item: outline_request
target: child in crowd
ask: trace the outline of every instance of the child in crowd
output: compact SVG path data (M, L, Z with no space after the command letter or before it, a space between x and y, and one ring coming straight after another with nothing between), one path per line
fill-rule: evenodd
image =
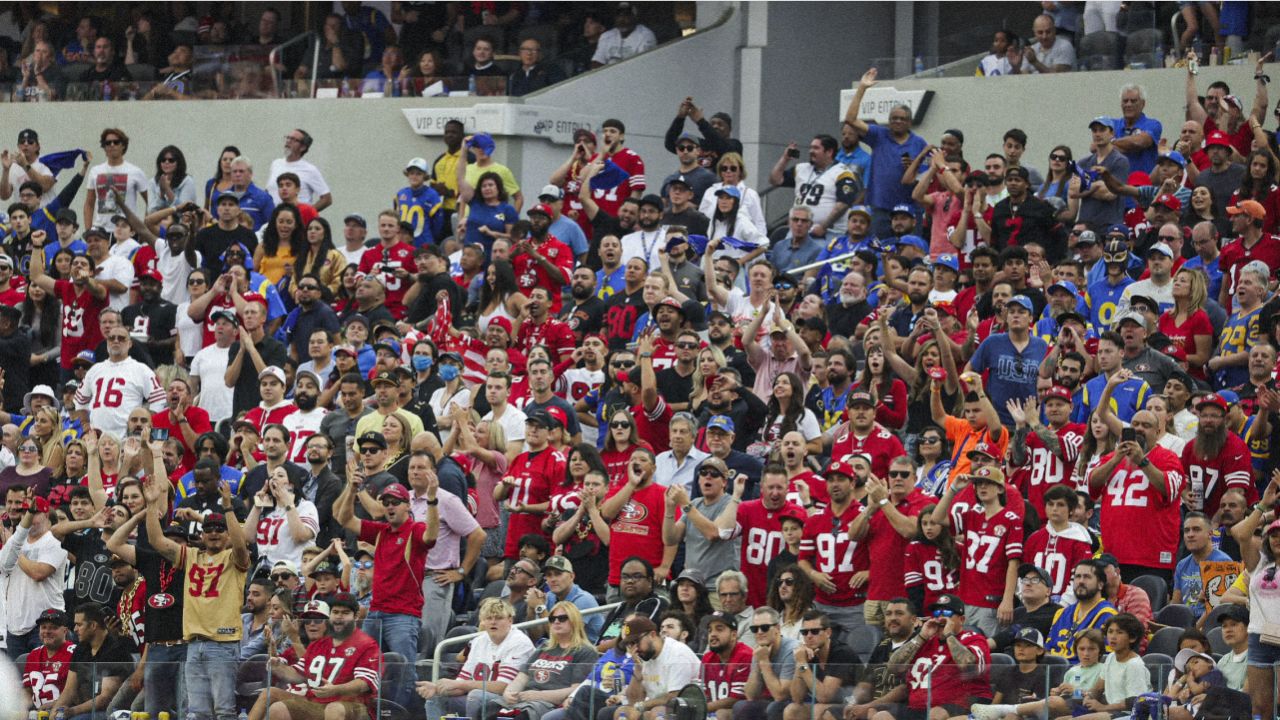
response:
M1048 717L1063 717L1084 709L1083 697L1101 689L1104 666L1099 661L1106 646L1102 632L1096 629L1088 629L1075 638L1074 649L1079 663L1068 669L1061 684L1051 689L1047 699L1021 702L1015 705L1009 704L973 705L970 711L974 720L1016 720L1020 718L1044 718L1047 710ZM1028 640L1023 640L1023 635L1029 629L1023 629L1015 639L1015 660L1019 648L1024 648L1023 652L1030 650ZM1042 649L1036 656L1036 668L1040 668L1039 659L1044 654ZM1001 694L1001 701L1011 696ZM1040 674L1033 671L1033 677Z

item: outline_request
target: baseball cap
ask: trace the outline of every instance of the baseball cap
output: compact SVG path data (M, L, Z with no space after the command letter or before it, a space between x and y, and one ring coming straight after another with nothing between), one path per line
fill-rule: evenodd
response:
M985 442L977 442L974 446L966 455L967 459L972 459L974 455L984 455L993 459L998 459L999 457L995 449L989 444Z
M1228 148L1232 147L1228 135L1220 130L1216 130L1209 133L1205 140L1205 147L1219 146Z
M839 474L851 478L855 477L855 473L852 464L852 457L848 457L838 460L833 460L828 466L826 472L828 476L835 474Z
M478 133L473 135L470 144L471 147L481 150L487 155L492 155L497 145L489 133Z
M876 402L870 393L865 390L860 389L856 389L848 396L847 405L851 407L857 405L863 405L872 407L876 407Z
M338 568L333 562L322 562L311 571L311 576L314 577L321 574L327 574L335 576L335 577L341 575Z
M973 482L986 482L998 485L1003 489L1005 485L1005 476L1002 470L998 468L988 466L979 468L972 473Z
M1091 129L1096 125L1100 125L1106 128L1114 129L1114 126L1109 118L1105 116L1097 116L1090 121L1088 125L1089 129Z
M1060 290L1068 293L1074 297L1078 292L1077 287L1070 281L1064 281L1066 280L1056 282L1048 287L1046 291L1047 293L1051 293L1056 290Z
M1169 193L1165 193L1158 196L1152 201L1152 205L1162 205L1173 211L1181 211L1182 207L1181 201L1175 196Z
M1043 402L1052 399L1062 400L1071 403L1072 401L1072 394L1070 390L1060 385L1054 385L1045 391Z
M1273 532L1280 529L1280 519L1272 521L1267 527L1264 532L1264 535L1269 535Z
M70 209L64 208L65 209L58 210L55 216L55 223L67 223L73 225L78 225L78 217L75 211Z
M728 478L729 470L726 463L718 457L710 455L699 464L698 469L699 474L705 468L710 468L715 470L720 473L723 477Z
M700 586L705 586L706 582L705 576L699 571L691 568L687 568L680 573L675 582L678 583L683 580L686 580Z
M571 561L566 557L562 555L553 555L544 562L544 573L552 571L567 573L571 574L575 572Z
M1024 167L1020 166L1017 166L1006 169L1005 174L1006 178L1012 175L1020 176L1023 180L1029 180L1029 171Z
M68 623L67 614L54 608L49 608L40 613L37 620L37 625L45 623L52 623L65 627Z
M1153 253L1158 252L1171 259L1174 257L1174 253L1167 243L1163 242L1157 242L1150 247L1147 253L1148 256Z
M378 499L380 500L387 497L391 497L399 499L405 502L410 501L410 495L408 490L405 486L398 483L393 483L382 490L379 494Z
M545 203L537 203L528 208L526 212L527 216L536 213L543 214L549 218L553 216L553 210L549 204Z
M375 431L367 431L359 436L357 440L357 446L362 447L367 444L375 445L383 449L387 449L388 445L386 439L382 433Z
M298 616L302 618L318 619L322 618L327 619L330 615L330 606L325 602L321 600L309 600Z
M661 197L655 194L647 194L642 197L638 203L640 207L647 205L655 207L662 211L663 207L663 202Z
M731 186L724 186L715 191L715 196L727 196L741 199L741 194L737 187Z
M547 429L550 429L558 426L558 421L551 416L545 409L539 409L528 413L525 420L526 424L535 424Z
M423 157L414 157L406 165L404 170L416 169L428 174L430 174L430 168L428 163Z
M851 216L855 214L862 215L869 223L872 219L872 215L868 207L864 205L859 205L851 207L846 216Z
M1172 151L1157 158L1157 163L1167 161L1177 164L1180 168L1184 168L1186 164L1186 159L1179 151Z
M380 383L398 384L398 382L390 370L380 370L372 380L371 383L376 386Z
M0 305L0 316L8 317L16 323L20 320L22 313L21 308L15 305Z
M538 198L550 198L553 200L559 200L563 199L563 188L553 184L548 184L543 187L538 194Z
M96 361L94 353L92 350L84 350L77 354L75 358L72 361L73 366L78 363L84 363L92 366Z
M1023 627L1015 635L1012 642L1015 643L1021 642L1030 644L1042 649L1044 649L1044 639L1040 631L1032 627Z
M1228 402L1220 395L1216 393L1209 393L1202 396L1195 402L1195 407L1198 411L1202 406L1211 405L1217 407L1225 413L1229 408Z
M554 406L548 406L542 410L551 420L554 424L562 428L567 428L567 416L565 412L562 408Z
M1083 244L1092 245L1097 244L1098 240L1097 235L1091 230L1084 230L1078 235L1076 242L1077 246Z
M259 374L257 379L261 380L267 377L271 377L276 379L283 385L286 381L286 375L284 370L277 366L272 365L264 368Z
M929 250L928 242L921 237L916 235L904 235L898 239L897 243L899 247L904 246L914 247L922 252L927 254Z
M898 204L893 207L890 212L890 216L904 214L914 216L912 205L905 204Z
M955 595L947 594L942 594L937 597L935 601L928 606L928 611L939 610L951 610L956 614L963 615L965 606L962 600Z
M1110 565L1118 568L1119 564L1118 559L1111 553L1104 552L1098 555L1094 560L1104 566Z
M1006 309L1012 304L1022 307L1029 313L1034 311L1034 306L1031 300L1027 296L1019 294L1012 297L1006 304Z
M388 351L393 355L398 357L401 353L401 346L399 342L393 339L388 338L378 342L372 346L375 352L380 349L384 349Z
M150 269L141 273L137 276L140 280L145 278L159 283L163 283L163 277L159 271L154 269Z
M86 241L91 236L97 236L103 238L109 239L111 235L106 229L101 226L94 225L85 230L82 236Z
M591 144L597 144L597 137L593 132L585 128L579 128L573 132L573 139L574 143L580 142L584 139Z
M1118 329L1124 322L1133 322L1147 330L1146 318L1140 313L1130 311L1130 312L1123 313L1116 317L1113 322L1114 326Z
M1266 211L1264 206L1255 200L1242 200L1237 205L1226 208L1228 215L1233 215L1246 214L1252 218L1260 220L1266 218Z
M738 627L736 619L724 611L713 611L706 616L706 620L708 627L714 623L719 623L730 629L736 631Z
M334 351L335 355L340 354L345 354L353 357L358 357L358 353L354 347L350 345L345 344L334 347Z
M367 222L362 215L353 213L344 217L343 224L354 222L363 228L367 228Z
M354 612L359 612L359 603L355 596L348 592L341 592L333 594L329 599L330 609L338 607L344 607Z
M1119 236L1127 239L1130 234L1130 229L1125 225L1121 223L1116 223L1107 227L1105 233L1108 236Z
M1249 623L1249 611L1247 607L1232 603L1225 603L1216 608L1217 617L1220 624L1222 620L1230 619L1245 624Z
M735 425L733 420L729 416L723 415L714 415L708 422L706 427L708 431L713 430L717 430L729 433L735 433Z
M959 271L959 262L956 256L951 254L941 254L935 259L933 263L935 267L945 267L957 272Z
M648 634L657 632L657 626L649 618L641 616L642 617L634 617L626 622L623 626L620 635L620 639L623 646L629 645L635 643L642 637Z
M1039 577L1046 586L1052 587L1052 582L1051 577L1046 570L1032 563L1024 562L1017 568L1017 577L1022 578L1030 573L1034 573L1038 577Z
M216 528L225 531L227 528L227 522L225 516L221 513L210 513L205 516L201 522L202 529L206 531Z
M1212 665L1216 664L1211 656L1197 651L1191 648L1182 648L1174 658L1174 667L1180 673L1186 673L1186 665L1189 660L1195 658L1199 658L1208 662Z
M701 147L702 143L702 139L698 136L685 132L680 135L675 143L678 145L683 141L691 142Z
M26 128L19 132L17 142L20 143L35 143L39 141L38 133L34 129Z
M1229 405L1239 404L1240 400L1240 397L1238 393L1234 391L1226 389L1219 390L1217 394Z

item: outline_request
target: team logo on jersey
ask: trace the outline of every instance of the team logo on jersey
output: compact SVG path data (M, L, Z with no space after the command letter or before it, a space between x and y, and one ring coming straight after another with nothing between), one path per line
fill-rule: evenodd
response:
M648 516L648 508L644 505L631 500L626 505L621 512L617 520L624 522L629 522L636 523L641 522Z
M53 673L59 673L62 665L62 662L56 661L49 664Z
M173 606L175 602L175 598L171 594L165 593L159 593L148 598L148 605L155 609L163 609Z
M101 553L94 555L93 559L95 563L104 564L108 561L109 557L105 554Z
M1007 529L1005 526L997 526L992 530L996 537L1002 537L1006 533Z
M550 672L545 669L539 669L535 671L534 676L535 681L539 683L543 683L547 682L550 678Z
M355 653L356 649L355 647L347 647L344 651L344 655L348 657L352 656Z

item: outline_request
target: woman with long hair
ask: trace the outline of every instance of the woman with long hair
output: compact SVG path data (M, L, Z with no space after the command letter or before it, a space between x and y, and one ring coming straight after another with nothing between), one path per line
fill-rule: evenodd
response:
M800 641L800 627L805 613L812 608L815 589L812 580L798 565L792 564L780 570L770 585L768 592L767 604L781 615L780 633L785 637Z
M307 248L300 211L295 205L281 204L276 206L262 232L262 240L254 252L253 260L255 271L267 278L273 284L280 285L283 278L292 274L296 259L295 252Z
M670 609L682 612L689 617L695 628L702 628L702 619L713 611L709 592L700 573L686 569L677 579L669 591ZM690 647L699 648L706 646L705 631L696 632L691 638Z
M85 486L88 463L87 453L82 441L77 438L66 443L64 450L64 459L62 471L51 478L48 499L52 505L63 505L69 502L71 489Z
M620 406L609 417L604 449L601 453L601 457L608 471L611 489L621 488L628 480L628 468L631 457L644 444L639 437L634 418L630 410Z
M1161 314L1157 321L1157 329L1166 335L1173 344L1185 352L1189 374L1198 379L1207 380L1204 366L1212 353L1214 332L1209 316L1204 309L1207 299L1207 278L1201 270L1182 268L1173 276L1172 283L1173 307Z
M1077 487L1087 487L1088 477L1100 463L1102 457L1115 450L1119 437L1119 432L1114 432L1100 411L1095 411L1088 419L1086 432L1073 473L1073 481Z
M71 264L76 254L67 248L61 248L55 254L52 261L52 272L50 273L55 279L72 280L71 271Z
M960 556L948 525L932 520L932 512L936 505L930 504L922 509L917 519L917 531L915 539L907 547L904 568L904 579L907 595L915 606L927 608L941 594L954 592L958 586L959 578Z
M559 515L560 520L552 534L552 541L558 548L558 552L571 560L574 566L576 583L586 591L592 593L604 592L607 584L609 568L609 545L611 534L610 524L602 515L600 509L608 492L608 475L604 470L592 468L583 476L579 503L572 509L565 509Z
M597 449L592 444L580 443L570 449L565 466L565 475L563 481L553 486L550 504L550 512L544 520L544 529L548 532L552 531L559 519L559 514L567 510L575 509L581 504L586 476L589 472L595 470L608 476L608 470Z
M494 491L507 473L508 463L505 453L506 443L505 433L500 423L481 420L478 413L470 410L465 417L460 418L444 447L445 454L455 459L462 467L471 469L469 473L474 479L476 494L476 519L488 535L482 553L483 558L500 558L503 552L505 536L502 530L503 523L498 502L494 496Z
M1276 160L1268 149L1256 149L1249 153L1239 189L1234 192L1228 204L1229 207L1237 206L1242 200L1254 200L1261 204L1267 212L1263 225L1263 233L1274 234L1280 226L1280 187L1276 186L1277 176Z
M783 436L792 431L800 432L806 441L807 451L812 454L821 454L822 432L816 416L804 403L805 385L797 373L787 371L780 373L775 377L759 441L748 446L748 453L763 458L776 452Z
M1069 225L1073 223L1078 214L1080 201L1078 195L1081 182L1071 148L1065 145L1058 145L1050 151L1048 168L1042 185L1036 192L1036 197L1047 201L1051 198L1057 198L1063 203L1057 214L1058 220Z
M513 266L509 260L498 259L491 262L486 270L485 280L480 289L480 296L476 321L477 329L481 335L486 333L490 322L496 318L502 317L512 326L523 310L527 297L520 292L516 279Z
M698 209L701 214L709 218L714 214L717 204L717 190L728 187L736 188L739 192L741 201L740 205L745 212L750 223L759 234L767 234L768 228L763 212L759 194L746 183L747 171L743 157L739 153L731 152L720 155L715 168L719 182L712 184L704 193Z
M505 709L502 717L522 717L528 720L538 720L565 703L578 685L576 679L581 676L581 671L595 662L600 655L587 636L586 627L578 607L567 601L559 601L551 608L548 615L548 641L533 657L527 667L534 670L521 672L507 686L499 701L494 695L489 695L481 717L493 717L498 710Z
M453 423L454 406L469 410L471 403L471 390L463 381L463 370L461 358L454 352L444 352L437 357L435 363L437 374L444 384L432 394L429 404L436 418L437 430L442 440L447 441L452 431Z
M905 428L906 438L905 450L911 454L917 436L925 426L932 424L931 411L932 374L941 372L944 378L942 382L942 395L943 407L949 411L957 406L961 397L955 358L951 352L950 343L939 343L935 337L929 337L922 345L909 347L915 354L913 359L904 358L897 352L897 335L879 318L876 324L881 330L881 337L888 338L879 344L889 367L895 375L903 380L909 388L906 399L907 415ZM925 322L932 323L930 316L926 316Z
M219 194L230 189L233 184L231 177L231 166L236 157L240 157L241 153L238 147L228 145L221 151L214 176L206 182L204 193L204 210L213 212L212 199L215 194Z
M728 256L744 262L755 257L768 247L768 237L757 229L742 206L742 192L736 187L723 187L715 191L715 208L710 217L710 222L707 233L708 241L734 238L751 246L749 249L722 244L717 251L717 256Z
M917 436L914 461L917 467L916 487L927 494L939 498L945 488L952 464L950 452L950 445L943 430L934 425L928 425Z
M148 213L154 213L162 209L179 207L186 203L194 203L197 199L196 181L188 174L184 153L175 145L167 145L157 155L156 172L149 185L149 194Z
M457 205L460 212L465 209L465 218L460 219L460 226L465 228L463 245L479 244L484 247L486 257L490 257L493 240L497 238L509 238L512 226L518 219L519 213L508 201L508 193L499 174L492 171L484 172L477 178L474 187L467 178L468 139L464 144L457 163L456 174L458 193Z
M1207 186L1202 185L1194 188L1188 202L1184 208L1179 223L1185 227L1193 227L1197 224L1204 221L1212 222L1219 235L1225 237L1231 233L1230 220L1224 215L1218 215L1215 209L1216 197L1214 191Z
M355 293L361 278L357 263L348 263L341 272L338 290L336 291L332 306L335 312L341 315L356 304Z
M428 49L423 51L411 62L405 64L401 70L398 80L400 85L400 96L405 97L420 97L424 90L437 82L444 82L446 78L443 63L437 49Z
M114 496L115 488L121 477L123 470L121 440L111 432L100 431L95 438L92 432L86 434L82 439L88 458L87 484L94 496L95 507L102 507L107 499Z
M727 366L727 361L722 350L714 345L708 345L699 350L692 379L692 392L689 411L696 414L708 397L713 383L719 375L719 370ZM609 374L606 373L606 382Z
M411 424L404 411L398 410L387 415L384 419L382 433L388 445L388 454L384 465L386 471L397 477L407 477L408 464L410 457L410 443L413 433Z
M31 351L29 381L32 386L43 384L53 386L58 384L60 373L59 363L62 335L61 304L57 296L46 291L43 286L34 283L27 285L27 293L21 306L22 316L21 324L28 330L31 340Z
M41 449L40 457L42 465L51 471L53 477L61 475L63 471L65 449L62 443L63 438L62 423L57 410L50 406L45 406L33 413L33 419L29 437L37 441Z
M864 369L854 387L869 392L876 405L876 421L890 430L901 430L905 425L908 409L906 384L894 374L887 361L882 342L867 349Z
M328 288L331 293L336 295L341 287L344 273L347 263L344 255L335 247L329 222L321 217L315 217L307 226L305 232L306 243L297 254L293 272L295 278L300 279L309 274L315 274L320 280L321 284Z

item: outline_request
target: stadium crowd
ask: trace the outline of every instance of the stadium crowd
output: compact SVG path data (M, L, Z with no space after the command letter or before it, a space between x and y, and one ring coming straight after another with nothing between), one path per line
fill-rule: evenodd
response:
M913 132L910 109L895 107L884 126L848 114L838 132L786 147L763 182L750 182L730 117L683 100L666 134L669 157L643 158L627 146L624 120L578 132L564 164L534 171L543 187L527 194L495 156L496 140L451 121L436 158L408 157L388 208L334 217L327 172L307 158L317 137L293 127L265 172L228 145L211 177L195 176L178 146L160 150L153 174L130 162L127 129L104 128L92 154L43 148L36 127L0 153L0 200L8 203L0 259L0 497L0 575L5 651L19 666L32 708L76 719L135 709L156 717L359 720L385 701L413 716L653 720L686 685L699 682L714 717L861 720L1141 715L1167 705L1170 718L1230 707L1273 718L1273 663L1280 659L1280 552L1277 351L1280 191L1263 61L1257 63L1252 102L1186 73L1187 112L1176 135L1145 114L1142 86L1117 87L1118 117L1076 118L1061 138L1033 138L1013 127L999 148L965 149L963 129L948 130L935 144ZM766 185L795 188L786 226L771 234L759 198ZM445 639L474 631L461 660L447 652L442 673L413 674ZM874 69L861 76L852 110L877 79Z

